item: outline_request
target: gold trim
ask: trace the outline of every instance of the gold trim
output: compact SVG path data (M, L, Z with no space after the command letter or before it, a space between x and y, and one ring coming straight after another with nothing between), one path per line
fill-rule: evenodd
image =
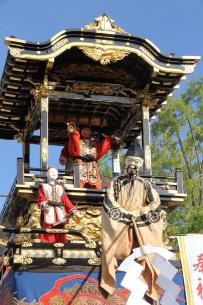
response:
M24 144L24 136L23 132L21 132L17 133L14 137L14 138L17 142L22 144L23 142Z
M41 148L42 162L45 163L48 161L48 140L47 138L43 138L41 142Z
M6 256L4 257L3 258L3 265L5 266L9 266L10 264L10 257Z
M102 48L102 46L100 47L79 47L80 50L87 56L91 58L96 61L100 61L101 64L104 65L110 64L112 62L116 62L123 59L125 57L130 54L130 53L124 50L107 49L107 50Z
M64 265L66 262L66 260L62 258L56 258L52 260L52 263L58 265Z
M95 257L90 259L89 258L88 263L91 265L100 265L101 263L101 258Z
M11 47L8 47L10 55L14 57L19 57L17 58L22 57L23 57L22 51L23 53L24 49L15 48Z
M114 41L113 40L99 39L95 39L96 44L100 44L109 45L107 44L113 45L114 43Z
M63 243L54 243L53 246L57 248L61 248L65 246L64 245Z
M137 54L139 56L144 60L150 65L160 70L160 72L176 73L181 74L185 73L186 74L191 72L184 72L182 69L178 68L164 67L153 61L144 52L139 49L134 49L133 47L129 46L123 46L113 45L109 46L105 45L105 46L101 46L104 48L107 50L109 49L122 50L133 54ZM41 60L47 60L51 58L54 58L58 56L67 50L72 48L75 47L99 47L100 49L101 45L96 44L94 43L84 42L72 42L64 45L60 48L52 53L46 54L36 55L38 54L28 54L24 53L21 57L26 59ZM195 68L196 64L192 64L194 65L188 65L187 71L189 71L189 66L193 67L193 69ZM193 59L193 57L190 58Z
M32 264L33 260L34 259L21 255L14 255L13 260L14 264L25 264L27 265Z
M97 246L95 241L91 240L89 240L85 245L86 248L93 249L97 247L95 246Z
M52 50L55 51L59 49L63 46L67 44L68 42L68 38L65 38L61 40L54 44L53 43Z
M32 247L32 243L27 242L23 242L21 246L26 248L31 247Z
M47 99L48 95L45 96L45 95L44 95L41 99L41 111L48 112L48 97ZM45 92L43 93L45 94Z
M30 228L20 228L20 233L30 233L32 229Z
M2 239L0 239L0 247L4 247L7 246L7 242L9 241Z
M155 61L156 58L144 47L142 46L140 46L140 50L148 56L151 60Z

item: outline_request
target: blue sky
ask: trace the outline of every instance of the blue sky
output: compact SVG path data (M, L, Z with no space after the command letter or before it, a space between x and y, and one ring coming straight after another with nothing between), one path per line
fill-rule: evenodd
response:
M130 33L138 36L142 36L149 39L160 49L162 53L168 54L173 51L177 56L188 55L203 55L203 0L172 0L168 1L158 0L124 0L126 1L116 0L109 1L77 0L72 1L64 0L0 0L0 75L2 73L7 53L7 49L4 43L4 37L14 35L18 38L40 42L45 41L58 32L64 29L79 28L91 22L94 18L106 13L119 25ZM10 188L16 174L16 158L21 156L22 147L15 141L8 141L0 140L0 149L1 153L0 164L0 194L7 194ZM58 156L60 148L54 149L50 147L50 164L58 167ZM201 61L192 75L187 78L187 80L194 80L203 74L203 63ZM32 147L32 165L38 166L38 147ZM179 94L185 89L185 84L183 81L180 88L175 94ZM0 198L0 209L4 201L4 198Z

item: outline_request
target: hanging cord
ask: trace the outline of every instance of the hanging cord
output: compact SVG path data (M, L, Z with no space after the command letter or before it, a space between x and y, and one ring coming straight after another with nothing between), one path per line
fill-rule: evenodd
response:
M116 179L113 184L114 193L114 197L116 201L119 199L119 194L121 190L122 186L120 179Z

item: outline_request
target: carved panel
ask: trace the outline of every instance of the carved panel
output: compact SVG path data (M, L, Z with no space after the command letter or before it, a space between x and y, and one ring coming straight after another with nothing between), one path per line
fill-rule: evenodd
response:
M78 223L76 218L72 217L70 218L69 223L66 227L68 228L66 229L73 229L80 230L81 232L86 234L91 239L100 241L101 239L101 213L102 207L84 206L80 207L78 207L80 214L79 223ZM68 236L69 241L70 240L77 240L82 238L75 236Z
M109 49L105 49L98 47L79 47L80 50L86 55L96 61L100 61L101 64L104 65L110 64L112 62L116 62L123 59L125 57L131 53L125 50Z

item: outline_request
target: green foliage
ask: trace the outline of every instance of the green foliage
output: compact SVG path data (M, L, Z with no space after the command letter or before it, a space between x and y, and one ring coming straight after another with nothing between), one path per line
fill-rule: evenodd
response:
M192 233L203 232L203 157L203 134L202 130L203 124L203 77L198 81L189 83L186 92L179 98L169 100L168 103L161 112L157 121L152 126L152 154L153 174L174 174L175 168L181 168L184 179L184 184L187 195L187 197L183 205L169 214L169 223L171 224L168 228L168 234L185 233Z
M111 152L108 152L107 154L98 161L98 165L100 170L100 173L103 178L107 178L112 179L112 163L111 158L112 160Z
M101 175L103 178L107 178L112 179L112 155L111 151L108 153L98 161L98 165L100 170ZM120 162L121 172L124 172L125 160L125 153L123 150L119 152Z

